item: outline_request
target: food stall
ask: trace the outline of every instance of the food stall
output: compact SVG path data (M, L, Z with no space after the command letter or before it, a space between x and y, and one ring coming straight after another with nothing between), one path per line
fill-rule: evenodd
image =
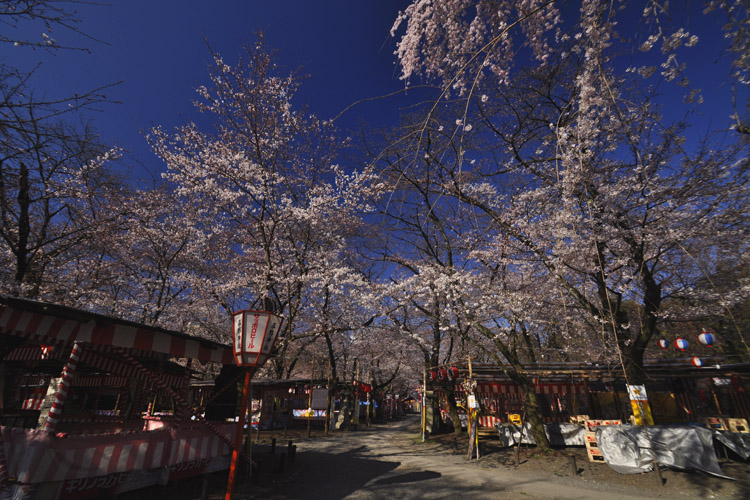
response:
M80 499L107 496L155 484L163 484L189 476L228 468L236 423L206 420L194 410L189 391L193 362L220 366L234 364L232 347L181 333L48 303L0 296L0 496L21 499Z

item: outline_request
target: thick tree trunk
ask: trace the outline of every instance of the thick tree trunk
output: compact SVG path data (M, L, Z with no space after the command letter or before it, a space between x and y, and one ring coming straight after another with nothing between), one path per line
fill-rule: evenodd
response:
M544 425L536 393L532 382L529 378L516 374L513 378L521 387L524 397L524 403L526 415L526 421L530 424L531 433L534 438L538 448L542 451L548 451L550 448L550 444L544 429Z

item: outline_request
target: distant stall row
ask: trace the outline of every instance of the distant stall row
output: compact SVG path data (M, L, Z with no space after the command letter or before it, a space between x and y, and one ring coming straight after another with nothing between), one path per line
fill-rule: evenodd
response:
M750 363L727 363L725 358L707 358L704 367L694 367L684 360L654 361L646 362L648 399L655 424L669 424L685 422L700 423L709 418L741 418L750 420ZM572 416L584 414L593 419L617 419L628 422L632 414L631 403L621 370L613 365L589 363L545 363L526 366L526 375L532 379L544 422L569 422ZM514 383L496 366L474 363L472 377L476 382L475 395L480 404L480 426L493 427L497 422L510 424L512 416L524 414L524 403L520 386ZM443 420L451 425L448 409L446 384L452 384L455 399L461 400L466 398L463 382L468 375L468 366L457 365L455 380L435 380L428 384L439 404Z

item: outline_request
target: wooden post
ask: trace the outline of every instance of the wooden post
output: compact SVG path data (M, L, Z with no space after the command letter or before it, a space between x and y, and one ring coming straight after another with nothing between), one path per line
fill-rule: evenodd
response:
M245 422L245 416L247 409L248 390L251 380L251 374L250 370L246 370L245 377L240 408L240 414L237 425L233 452L232 456L225 500L231 500L232 492L236 475L236 466L238 455L239 455L242 443L243 430Z
M422 403L422 419L421 432L422 442L426 441L425 440L426 428L426 367L423 370L423 380Z
M248 390L249 394L246 407L246 410L248 414L247 421L248 419L248 425L246 443L246 452L249 458L248 468L250 476L252 477L252 443L253 445L252 436L252 421L253 417L252 406L252 399L253 397L252 386L250 383ZM258 424L260 427L260 422Z
M324 425L324 435L328 437L329 427L331 421L333 401L331 389L331 361L329 356L328 362L327 383L326 385L327 389L327 402L325 418Z
M311 404L312 395L313 389L314 378L315 360L314 356L312 362L312 367L309 390L308 399L308 407L307 430L307 438L310 438L311 434L311 423L314 412L312 409Z
M472 416L473 410L469 408L467 411L467 417L469 425L469 444L466 459L470 461L473 455L474 447L476 437L476 431L477 433L476 425L472 425Z
M371 397L370 392L367 392L366 395L367 404L366 409L366 427L370 427L370 408L372 401ZM368 372L368 378L371 390L372 388L372 381L371 366Z

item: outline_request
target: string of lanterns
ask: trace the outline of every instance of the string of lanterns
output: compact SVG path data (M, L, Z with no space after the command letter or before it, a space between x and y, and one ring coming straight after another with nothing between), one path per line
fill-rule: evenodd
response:
M709 347L713 347L715 343L715 335L704 329L698 336L698 341L704 346ZM679 352L684 352L688 349L689 345L688 341L684 338L678 336L674 341L674 346ZM691 359L691 364L696 367L700 367L704 364L702 359L698 356L693 356ZM658 342L659 347L663 350L668 350L670 343L665 339L659 339Z
M441 380L454 380L458 379L459 371L457 367L451 367L447 369L441 369L434 371L429 371L430 381L434 381Z

